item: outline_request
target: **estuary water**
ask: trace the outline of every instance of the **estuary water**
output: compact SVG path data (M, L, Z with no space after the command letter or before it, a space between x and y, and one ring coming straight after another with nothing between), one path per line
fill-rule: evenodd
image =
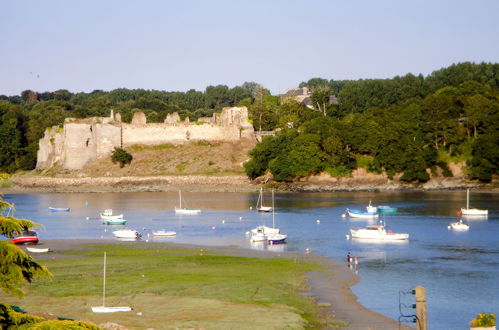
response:
M102 224L98 214L105 209L113 209L115 213L123 213L127 221L126 227L141 231L143 239L215 246L237 246L242 248L304 253L308 249L313 252L344 264L347 251L359 259L358 268L351 271L360 273L361 281L352 289L364 306L397 320L411 320L414 310L415 297L409 292L418 285L426 288L429 325L430 329L469 329L468 323L477 313L492 312L499 315L499 208L497 193L470 192L470 207L490 210L488 217L462 219L471 226L468 231L458 232L448 229L449 224L458 220L456 212L466 205L466 191L436 191L432 192L348 192L326 193L275 193L275 226L288 236L288 243L284 245L251 244L245 232L260 224L272 225L272 214L260 214L254 211L258 193L229 193L183 192L183 205L202 210L200 215L175 215L173 208L179 204L177 192L102 193L69 193L6 194L3 199L16 205L15 217L29 219L42 224L39 235L42 244L50 245L49 239L114 239L111 231L124 226L107 226ZM364 209L371 200L373 205L388 205L398 208L398 212L380 217L393 232L410 233L408 242L370 242L346 239L349 229L374 224L376 220L357 220L342 216L346 209ZM175 230L177 234L176 238L152 238L151 231L158 229ZM48 212L49 207L71 207L71 212ZM265 192L266 204L271 205L271 193Z

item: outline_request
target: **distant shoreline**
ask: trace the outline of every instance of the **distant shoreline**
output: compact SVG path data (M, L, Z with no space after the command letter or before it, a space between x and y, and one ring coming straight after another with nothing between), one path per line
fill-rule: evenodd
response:
M37 193L52 192L69 193L130 192L167 192L179 190L205 192L253 192L258 190L262 183L253 182L243 175L233 175L217 176L213 175L155 176L98 177L49 177L26 175L12 176L9 181L11 185L0 189L1 193ZM475 182L471 182L458 178L435 178L424 184L418 185L403 183L397 181L379 182L372 182L365 180L344 178L336 180L305 181L290 183L271 182L266 185L280 191L299 192L337 192L360 191L421 191L444 190L461 190L469 188L494 192L499 191L497 183L493 183L485 185Z

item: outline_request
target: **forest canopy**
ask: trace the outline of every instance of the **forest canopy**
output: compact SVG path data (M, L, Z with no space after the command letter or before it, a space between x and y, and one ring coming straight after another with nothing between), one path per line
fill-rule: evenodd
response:
M275 96L258 83L250 82L231 88L225 85L209 86L203 91L172 92L140 89L117 89L110 91L95 90L89 93L73 93L67 90L48 92L24 91L18 96L0 96L0 171L12 173L18 170L30 170L35 167L38 142L47 127L62 124L67 117L79 118L109 115L111 109L121 114L123 121L130 122L134 112L143 111L150 122L163 122L168 113L178 112L182 120L189 116L191 121L201 117L211 116L226 106L247 106L255 130L276 131L276 136L266 138L251 151L251 160L245 163L246 174L253 179L270 171L277 181L292 181L308 175L325 171L334 176L348 175L354 168L363 167L372 172L385 172L390 176L401 174L401 180L425 182L429 179L429 172L450 176L449 162L466 162L468 178L489 182L496 174L499 161L499 63L471 63L467 62L453 65L433 72L428 76L408 74L388 79L339 80L315 78L302 82L299 87L307 87L311 92L308 103L298 102L293 97Z

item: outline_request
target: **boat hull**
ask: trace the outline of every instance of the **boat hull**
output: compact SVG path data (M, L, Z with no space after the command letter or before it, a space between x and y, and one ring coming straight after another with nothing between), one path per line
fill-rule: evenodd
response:
M470 216L487 216L488 214L488 210L472 209L466 209L462 208L461 211L461 215Z
M262 212L267 213L272 212L272 207L268 206L260 206L262 207L258 207L257 210L258 212Z
M198 214L202 211L198 209L194 209L178 208L176 206L175 211L175 213L178 214L184 214L193 215Z
M39 242L39 239L36 232L34 231L24 231L19 234L14 236L11 240L14 244L35 244Z
M456 223L451 223L451 225L450 225L452 229L460 231L465 231L469 230L469 226L466 224L459 222L454 222Z
M127 221L128 220L120 219L108 219L110 220L106 220L103 222L107 225L125 225Z
M152 234L155 237L172 237L176 236L176 232L174 231L153 231Z
M126 229L121 230L113 231L113 235L117 238L128 239L139 239L141 236L141 234L134 230Z
M26 250L32 253L45 253L49 252L49 248L37 248L27 247Z
M287 238L287 235L281 234L269 234L271 235L267 235L267 240L268 244L284 244Z
M52 212L69 212L70 210L70 208L62 208L48 207L48 210Z
M378 226L378 228L371 227L359 229L351 229L350 231L352 238L366 239L383 240L405 240L409 239L409 234L405 233L396 233L386 232L385 229Z
M95 306L97 307L92 307L92 312L97 313L105 313L124 312L128 312L132 310L132 309L133 308L124 306L120 307L111 307L99 306Z
M364 212L356 210L348 210L347 208L347 212L349 216L349 217L356 218L365 218L370 219L379 217L379 214L376 212Z

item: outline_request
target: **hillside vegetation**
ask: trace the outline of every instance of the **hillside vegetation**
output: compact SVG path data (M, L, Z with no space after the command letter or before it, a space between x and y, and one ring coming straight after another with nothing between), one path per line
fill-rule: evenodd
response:
M62 124L65 117L107 116L111 109L122 114L123 121L128 122L137 110L146 113L148 122L162 122L168 113L179 112L181 119L209 116L227 106L247 106L255 130L275 130L279 132L275 137L268 137L251 152L251 160L245 163L245 172L252 179L270 172L276 181L295 181L310 175L325 172L337 177L347 176L356 168L363 168L370 172L401 176L401 180L409 182L426 182L432 173L450 176L448 162L466 164L465 172L468 178L488 182L497 175L499 160L499 63L460 63L435 71L427 76L409 74L388 79L371 79L352 81L343 81L314 78L299 85L311 89L308 107L294 100L292 96L274 96L260 84L250 82L231 88L224 85L208 86L205 91L170 92L139 89L135 90L119 89L108 92L97 90L90 93L72 93L66 90L47 92L23 91L20 96L0 96L0 171L12 173L18 170L30 170L35 167L38 142L47 127ZM240 170L235 166L247 158L245 148L231 147L225 148L230 154L218 151L214 144L207 149L177 147L161 150L126 150L134 155L132 164L112 173L132 175L172 173L185 174ZM89 171L100 173L107 164L90 165ZM220 160L209 159L219 153Z

